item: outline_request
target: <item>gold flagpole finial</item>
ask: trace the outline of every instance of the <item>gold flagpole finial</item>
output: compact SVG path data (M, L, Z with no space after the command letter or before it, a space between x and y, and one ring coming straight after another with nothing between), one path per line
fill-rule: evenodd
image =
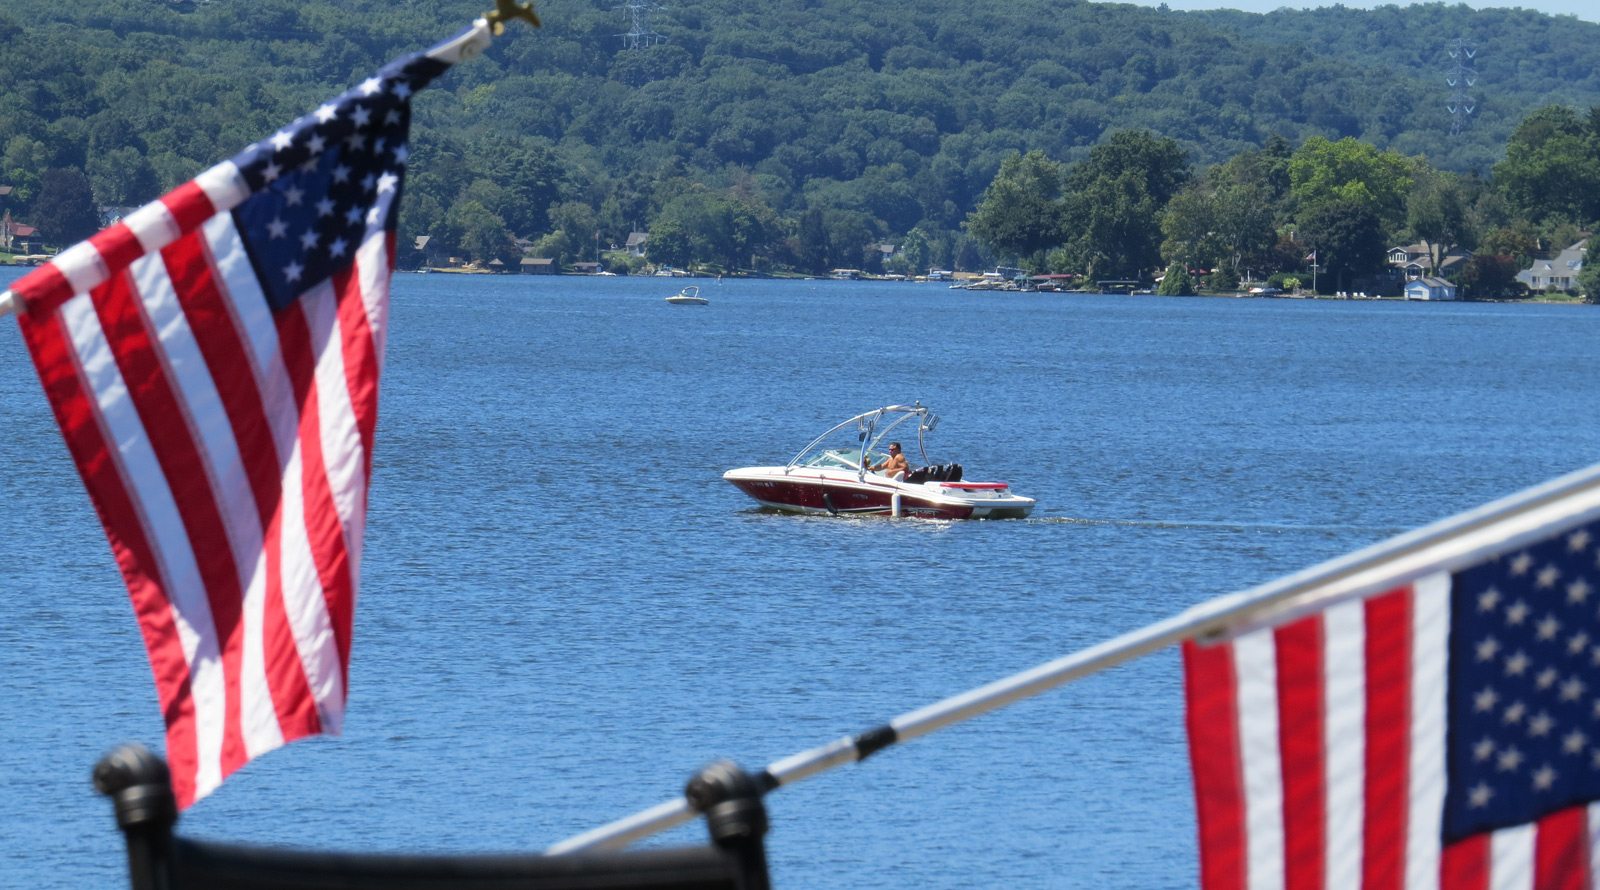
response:
M533 27L538 28L542 27L542 23L533 9L532 1L519 3L514 0L496 0L496 9L484 16L492 27L492 33L497 36L503 33L505 23L511 19L520 18L530 23Z

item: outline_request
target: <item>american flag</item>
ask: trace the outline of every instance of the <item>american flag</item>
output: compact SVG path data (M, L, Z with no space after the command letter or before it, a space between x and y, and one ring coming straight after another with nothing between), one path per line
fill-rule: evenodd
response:
M180 807L192 804L253 757L299 737L340 731L346 707L349 663L401 186L406 164L411 94L489 42L489 26L481 20L450 41L388 65L375 76L79 245L15 284L19 322L56 418L112 546L147 647L167 732L166 750Z
M1457 568L1424 572L1404 586L1368 598L1343 601L1279 626L1250 631L1214 647L1185 643L1186 693L1205 890L1588 890L1600 865L1600 794L1600 524L1586 514L1508 550Z

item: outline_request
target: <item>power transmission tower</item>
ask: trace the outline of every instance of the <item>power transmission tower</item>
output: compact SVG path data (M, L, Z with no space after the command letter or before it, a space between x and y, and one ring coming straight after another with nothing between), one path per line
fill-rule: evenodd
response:
M655 13L665 11L666 7L649 0L628 0L619 8L625 11L630 21L630 29L627 33L619 35L623 40L625 49L636 49L645 48L666 40L665 36L654 31L651 26L650 19Z
M1474 65L1476 49L1472 42L1464 38L1457 38L1448 48L1448 53L1454 61L1453 67L1446 73L1446 82L1454 89L1446 105L1452 117L1451 134L1457 135L1467 128L1475 108L1475 101L1467 90L1475 85L1478 75Z

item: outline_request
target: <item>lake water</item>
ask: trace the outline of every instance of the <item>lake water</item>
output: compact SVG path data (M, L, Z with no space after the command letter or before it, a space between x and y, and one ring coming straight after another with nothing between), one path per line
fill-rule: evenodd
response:
M665 279L491 277L397 275L345 736L297 742L253 762L183 816L182 831L213 839L390 850L534 850L672 798L703 763L726 756L752 769L1155 621L1216 595L1255 585L1600 460L1600 309L1593 307L994 294L907 283L702 281L709 307L669 307ZM770 794L772 870L783 890L858 887L1190 888L1197 884L1178 657L1170 650ZM0 889L125 887L122 841L87 777L100 753L122 740L163 741L152 681L125 592L12 322L0 323L0 794ZM719 477L728 467L784 462L823 429L860 411L917 399L942 415L929 455L1039 499L1029 521L954 523L768 515ZM700 842L698 822L653 842Z

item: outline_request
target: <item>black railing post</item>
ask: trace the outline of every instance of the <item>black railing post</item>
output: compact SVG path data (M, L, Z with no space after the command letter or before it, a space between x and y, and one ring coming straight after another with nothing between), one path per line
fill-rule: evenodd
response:
M141 745L129 744L115 749L100 760L92 773L95 790L113 799L118 826L126 837L131 890L170 890L174 885L172 871L172 829L177 820L177 808L170 782L170 774L164 762Z
M706 767L688 783L685 798L696 810L705 814L712 843L737 856L742 865L742 890L769 890L770 884L764 847L764 836L768 829L767 815L761 799L763 790L754 778L731 762L719 761Z

